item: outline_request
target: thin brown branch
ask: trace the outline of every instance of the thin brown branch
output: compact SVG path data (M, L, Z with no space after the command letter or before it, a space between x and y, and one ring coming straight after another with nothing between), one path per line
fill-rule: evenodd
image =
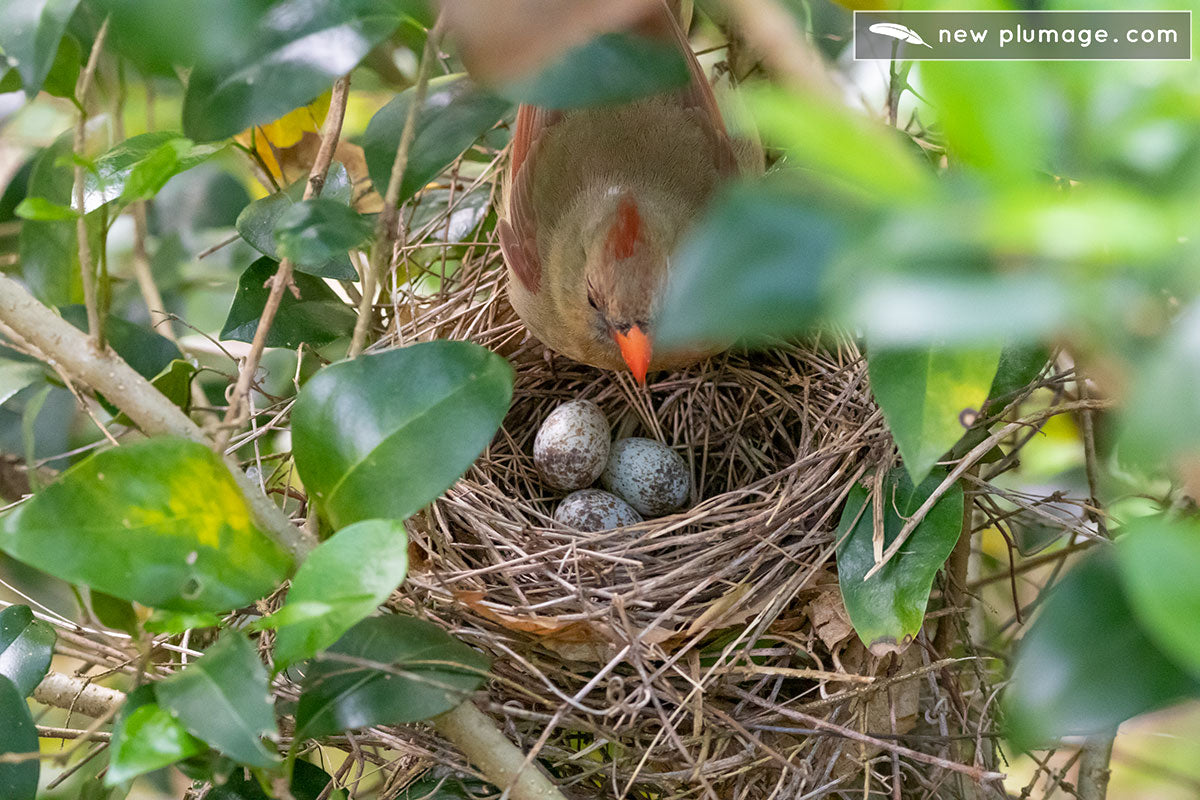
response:
M200 428L111 349L98 349L88 336L72 326L29 294L21 284L6 276L0 275L0 319L41 352L46 360L53 360L67 372L81 382L102 393L149 435L173 435L208 445L208 440ZM315 539L292 525L272 500L261 493L232 459L226 458L226 464L250 506L256 523L269 535L299 559L316 546Z
M362 276L362 290L355 327L347 357L354 358L362 352L370 325L376 288L386 266L390 261L396 240L399 215L398 203L400 190L412 142L415 137L416 122L425 99L431 70L442 35L441 17L428 33L418 69L418 74L393 163L382 209L378 218L368 266Z
M794 17L775 0L724 0L724 4L747 43L760 52L770 70L793 86L831 98L838 96L827 67L816 50L809 42L804 32L800 30Z
M79 215L76 221L77 244L84 297L90 335L97 346L103 346L104 341L103 324L99 308L97 288L85 211L85 180L88 171L79 160L85 156L87 123L89 118L87 107L88 99L107 34L109 21L106 17L97 33L92 46L87 63L78 80L75 93L79 112L74 134L73 151L77 159L74 169L74 182L73 191L75 207Z
M224 449L233 433L244 421L249 393L266 344L267 338L283 298L284 292L289 290L296 291L292 278L293 266L291 260L285 258L280 263L274 276L270 279L271 288L254 336L249 353L240 371L221 430L217 433L217 446L220 451ZM303 199L308 200L318 196L324 184L341 131L348 97L350 76L346 74L334 84L319 148L310 171Z

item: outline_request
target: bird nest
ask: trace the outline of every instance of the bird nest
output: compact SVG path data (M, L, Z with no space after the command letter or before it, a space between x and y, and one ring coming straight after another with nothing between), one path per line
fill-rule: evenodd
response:
M893 463L893 444L867 388L865 363L852 342L831 334L756 352L728 352L685 371L654 376L644 389L623 374L603 372L549 353L527 333L504 298L503 271L492 258L477 258L431 293L398 291L387 346L434 338L471 340L507 356L515 368L514 400L502 428L471 470L429 510L409 521L412 564L399 607L429 616L494 658L488 709L505 721L506 731L574 797L814 797L863 784L861 770L876 770L882 782L901 781L895 756L878 745L915 728L919 705L942 705L941 736L946 736L944 698L927 648L913 647L904 658L874 659L854 637L838 595L832 558L839 512L850 488L876 467ZM678 513L601 533L581 533L555 523L551 515L562 494L544 484L533 464L533 441L541 423L559 403L589 398L603 410L616 436L647 436L672 446L690 466L694 486L689 505ZM905 760L905 769L930 770L928 762ZM974 733L986 726L986 715L976 715ZM992 750L985 743L978 757L988 763Z

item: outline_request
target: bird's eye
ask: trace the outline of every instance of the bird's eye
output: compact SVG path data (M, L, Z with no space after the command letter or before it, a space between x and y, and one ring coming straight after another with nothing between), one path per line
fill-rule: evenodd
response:
M598 311L600 310L599 303L597 299L597 294L593 287L588 283L587 290L587 299L589 304L593 309Z

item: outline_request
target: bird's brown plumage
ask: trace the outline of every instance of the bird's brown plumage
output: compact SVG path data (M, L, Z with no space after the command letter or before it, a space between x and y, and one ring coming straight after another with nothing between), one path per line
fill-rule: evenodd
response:
M640 349L653 339L658 302L667 278L669 256L682 233L698 215L718 184L738 171L738 160L709 83L671 12L663 5L639 23L635 32L674 41L688 62L692 80L685 88L621 105L559 111L524 105L518 110L500 239L509 271L509 294L512 305L534 335L551 348L577 360L604 368L644 371ZM683 366L706 353L653 353L649 369Z

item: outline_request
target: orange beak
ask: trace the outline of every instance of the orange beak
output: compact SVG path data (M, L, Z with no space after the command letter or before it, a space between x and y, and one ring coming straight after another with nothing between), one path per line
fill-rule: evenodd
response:
M632 325L626 335L614 330L613 335L621 351L623 358L637 381L644 385L646 381L646 375L651 359L651 342L638 325Z

